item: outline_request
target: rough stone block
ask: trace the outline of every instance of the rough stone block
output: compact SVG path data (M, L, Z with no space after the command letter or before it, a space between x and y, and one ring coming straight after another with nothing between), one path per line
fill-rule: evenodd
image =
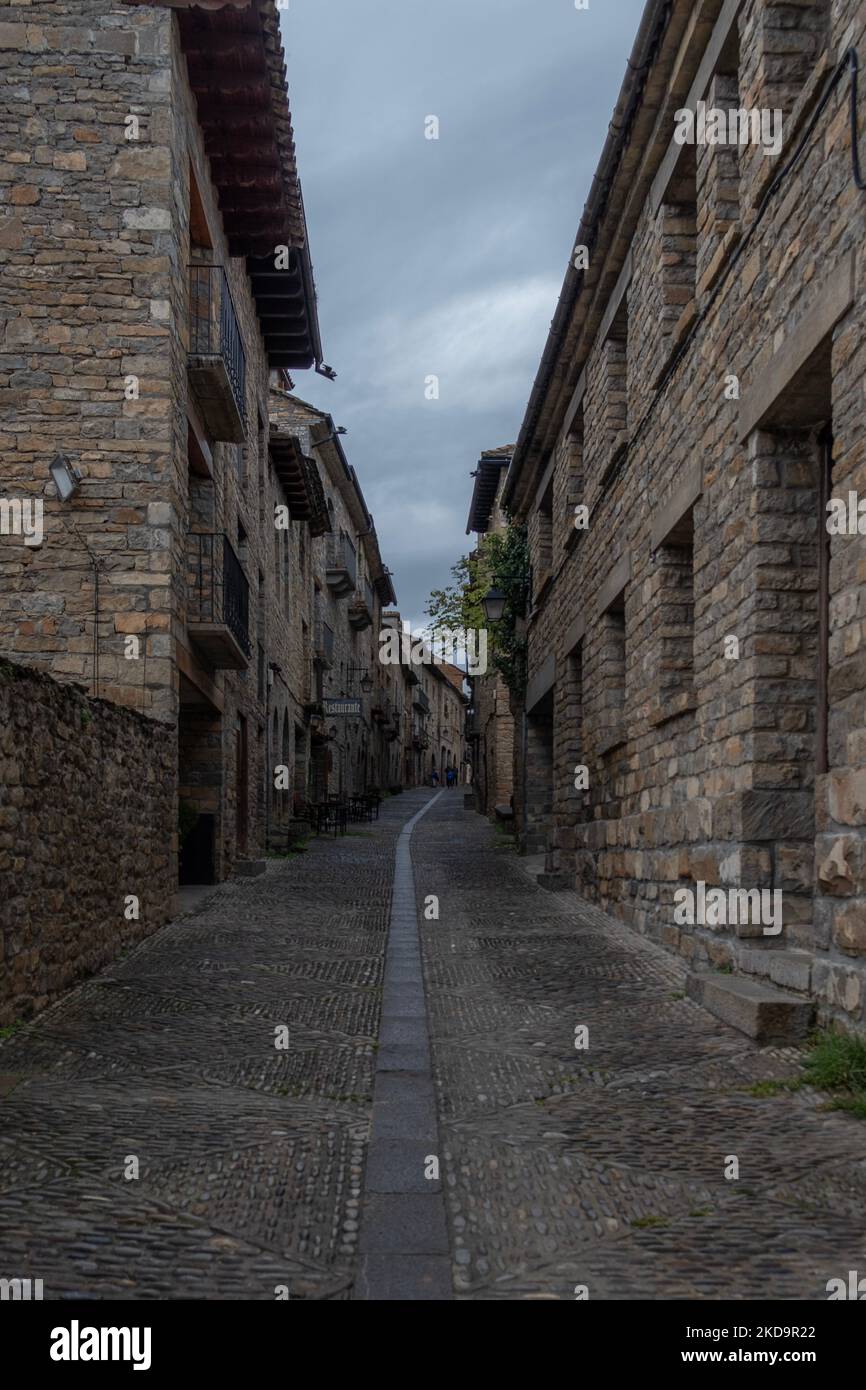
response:
M237 861L234 867L236 875L248 877L258 876L266 872L267 866L267 860L263 859L247 859Z
M687 979L687 993L714 1015L738 1030L761 1042L793 1043L803 1040L807 1035L812 1023L814 1007L810 1001L799 999L751 980L706 972L691 972Z
M814 955L808 951L766 949L768 950L746 949L739 954L739 963L741 970L750 975L756 975L769 979L781 988L806 993L810 990Z

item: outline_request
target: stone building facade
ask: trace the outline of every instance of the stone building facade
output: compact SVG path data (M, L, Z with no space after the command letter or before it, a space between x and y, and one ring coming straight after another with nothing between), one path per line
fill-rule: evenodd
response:
M468 737L471 748L472 778L479 810L492 817L500 807L500 816L512 811L514 782L515 728L512 697L502 676L495 668L471 678L471 709L468 714ZM473 558L481 558L485 535L504 533L508 521L502 506L502 493L514 452L513 446L483 452L477 467L467 526L467 535L474 534L479 538Z
M862 1027L866 1018L866 563L855 507L866 494L864 455L864 224L866 212L851 139L851 50L866 56L865 0L699 0L648 1L522 428L503 501L530 529L532 585L521 807L525 839L543 842L549 872L691 960L698 997L731 995L721 1011L779 985L799 1028L816 1000L820 1018ZM696 895L700 886L781 892L782 931L746 920L683 921L684 888ZM780 145L748 143L678 143L682 110L699 115L708 111L781 113ZM843 533L828 528L828 498L855 518Z
M470 700L464 690L465 676L459 668L444 660L434 662L429 669L432 677L430 730L432 765L438 771L441 783L445 783L447 770L452 769L460 782L466 779L465 741L465 713Z
M348 462L332 416L279 389L271 393L271 428L294 438L320 480L324 522L323 531L306 545L302 578L305 591L300 643L304 664L302 680L310 731L306 762L299 762L292 776L293 786L315 802L330 796L352 796L373 789L382 791L398 782L399 753L394 748L402 714L402 681L378 662L382 609L396 601L391 577L383 562L375 529L354 470Z
M399 671L403 682L402 705L403 713L400 738L402 749L403 784L407 787L431 785L435 773L440 784L445 785L447 769L454 769L462 781L466 763L465 714L469 699L464 690L465 674L451 663L437 656L423 637L404 624L399 612L392 609L383 614L383 633L392 632L398 635L400 641L392 648L390 644L379 649L384 670ZM383 662L383 652L400 654L400 666Z
M330 550L343 527L365 537L348 611L359 600L336 665L370 660L363 631L377 620L365 590L382 565L363 499L344 458L331 519L324 493L334 462L326 448L317 462L278 418L290 372L323 365L303 205L292 136L279 11L273 0L193 6L184 0L42 0L5 6L0 24L0 334L0 418L5 516L15 502L44 508L44 538L34 546L4 524L0 536L0 653L176 729L176 848L181 881L216 881L283 838L296 794L350 789L384 775L385 739L378 730L322 748L327 728L314 707L347 682L316 667L317 593L329 603ZM64 502L47 478L59 455L76 490Z

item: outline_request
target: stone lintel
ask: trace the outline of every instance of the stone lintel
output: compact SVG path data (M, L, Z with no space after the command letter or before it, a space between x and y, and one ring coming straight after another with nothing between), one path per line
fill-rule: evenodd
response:
M599 329L596 341L600 344L604 343L610 335L613 325L629 286L633 275L633 255L630 249L616 284L608 300L606 309Z
M601 588L598 597L598 614L604 614L622 594L632 577L631 556L627 553L613 566Z
M542 505L545 493L552 480L554 472L556 456L554 451L551 455L537 488L534 503L534 509L539 509Z
M577 616L567 629L564 636L562 649L565 656L570 655L584 638L586 630L586 617L582 614Z
M690 465L680 484L664 503L654 510L651 520L651 548L654 553L675 531L677 527L702 494L703 488L703 462L699 460Z
M583 406L583 401L586 389L586 367L581 373L567 410L560 435L560 442L564 441L570 433L575 418Z
M774 415L780 408L780 399L813 357L854 302L856 289L854 252L848 252L817 290L813 291L813 304L787 336L781 348L763 361L759 360L752 373L753 383L740 400L739 423L739 438L742 443L756 429L766 424L786 423L787 413L791 416L790 423L797 423L795 407L777 420Z
M526 693L525 708L528 715L553 687L556 682L556 655L551 652L533 678L529 681Z
M703 98L717 68L735 25L744 0L725 0L686 100L683 109L695 110L697 102ZM665 197L677 164L682 154L683 146L677 144L672 137L669 146L650 189L649 202L651 216L655 217Z

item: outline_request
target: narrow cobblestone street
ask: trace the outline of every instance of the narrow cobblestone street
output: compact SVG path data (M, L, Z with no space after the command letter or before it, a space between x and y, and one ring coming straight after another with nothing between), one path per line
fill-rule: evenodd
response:
M45 1281L45 1297L271 1299L286 1284L292 1299L372 1298L393 1253L390 1297L441 1297L448 1256L454 1296L474 1299L573 1298L579 1284L594 1298L821 1299L828 1279L863 1266L866 1223L866 1128L809 1091L762 1095L761 1083L796 1075L799 1055L792 1049L758 1048L683 996L684 966L569 893L546 894L484 819L464 809L462 793L416 791L385 801L379 820L342 838L312 840L306 853L270 862L266 876L233 882L13 1035L0 1048L0 1242L4 1270L26 1269ZM426 1019L414 967L411 914L400 907L399 832L422 810L410 842L426 987ZM426 1026L429 1030L437 1115L425 1115ZM441 1158L442 1187L423 1176L427 1154ZM589 1027L589 1049L575 1050L575 1028ZM439 921L424 918L429 895L439 898ZM725 1163L739 1159L740 1181L725 1180ZM415 1146L414 1182L399 1168ZM274 1047L279 1025L289 1028L289 1048Z

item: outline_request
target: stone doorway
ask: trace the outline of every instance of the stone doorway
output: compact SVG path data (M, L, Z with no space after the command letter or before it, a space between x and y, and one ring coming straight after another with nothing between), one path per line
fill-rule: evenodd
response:
M179 882L183 887L218 882L222 876L219 850L223 777L222 754L222 717L192 682L181 675L178 735L178 840Z

